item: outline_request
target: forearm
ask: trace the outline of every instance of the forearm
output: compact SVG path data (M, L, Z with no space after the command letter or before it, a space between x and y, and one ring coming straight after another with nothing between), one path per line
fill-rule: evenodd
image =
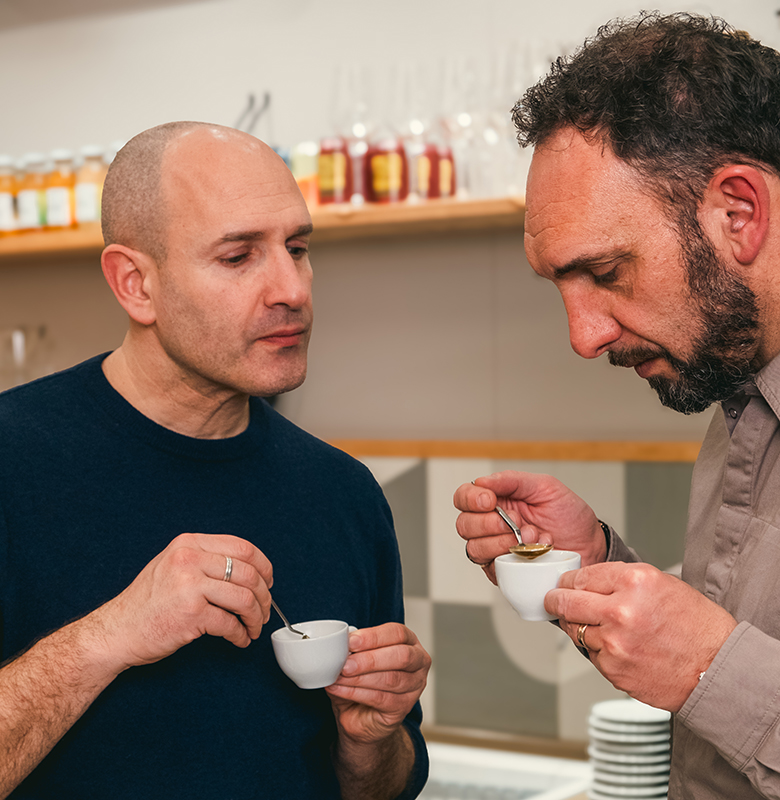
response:
M41 761L113 679L115 675L94 657L99 650L100 630L95 620L88 617L70 624L42 639L22 655L0 670L0 798L5 798Z
M363 744L348 740L344 735L340 737L334 755L334 763L341 790L342 800L392 800L400 795L404 791L413 768L415 760L415 750L405 726L401 726L394 733L377 743L371 744Z
M697 736L711 744L727 762L745 775L758 793L765 797L780 798L780 696L778 689L780 641L743 621L732 633L679 713L678 720Z

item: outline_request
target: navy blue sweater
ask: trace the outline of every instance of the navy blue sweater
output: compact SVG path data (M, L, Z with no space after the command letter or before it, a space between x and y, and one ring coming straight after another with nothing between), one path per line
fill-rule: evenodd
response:
M89 612L121 592L178 533L233 533L256 544L274 567L274 597L291 621L334 617L361 628L403 618L400 564L390 512L380 489L364 466L292 425L260 399L251 399L251 424L240 436L221 440L199 440L173 433L143 416L113 390L101 373L102 355L73 368L0 395L0 656L7 661L41 636ZM133 668L119 675L11 797L135 800L142 797L235 800L270 798L321 800L340 797L329 753L335 738L335 722L324 690L301 691L277 668L269 634L282 624L274 614L259 639L243 650L221 639L205 636L156 664ZM417 768L405 797L416 797L427 775L427 758L419 727L419 705L406 720L417 750Z

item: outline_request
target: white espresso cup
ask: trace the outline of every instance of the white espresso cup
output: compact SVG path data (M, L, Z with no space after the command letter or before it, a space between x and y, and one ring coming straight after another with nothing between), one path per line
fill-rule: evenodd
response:
M499 589L513 607L523 619L530 621L540 621L557 619L544 609L544 598L548 591L557 587L560 576L565 572L579 568L581 563L580 554L570 551L554 549L532 560L509 554L497 557L494 562Z
M349 633L358 629L342 621L334 620L316 620L307 622L293 623L294 628L307 634L311 638L305 639L284 627L275 631L271 635L272 644L277 661L283 672L301 689L319 689L333 684L337 679L349 655L348 644Z

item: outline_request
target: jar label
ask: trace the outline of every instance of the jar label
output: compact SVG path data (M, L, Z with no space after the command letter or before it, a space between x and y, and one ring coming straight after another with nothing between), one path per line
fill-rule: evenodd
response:
M46 217L46 197L44 192L37 189L21 190L17 196L17 204L19 228L22 229L41 228L45 223Z
M89 182L77 183L75 189L75 214L77 222L82 223L99 221L101 212L100 205L100 196L98 184Z
M417 189L421 197L425 198L428 197L430 190L431 166L431 161L429 157L425 155L420 155L417 161Z
M449 197L454 194L453 179L453 166L452 161L448 158L442 158L439 165L439 173L440 197Z
M67 187L51 187L46 190L46 203L47 207L46 216L46 221L49 226L60 227L67 227L72 225L73 221L72 197L71 192Z
M374 192L378 198L385 199L399 193L402 185L403 163L401 156L397 152L371 156L371 162L372 180Z
M4 192L0 194L0 231L7 232L12 231L16 229L16 221L14 211L14 199L12 193Z
M344 191L346 184L346 157L344 153L335 152L335 153L320 155L319 160L318 177L320 190L326 193L332 193L336 194Z

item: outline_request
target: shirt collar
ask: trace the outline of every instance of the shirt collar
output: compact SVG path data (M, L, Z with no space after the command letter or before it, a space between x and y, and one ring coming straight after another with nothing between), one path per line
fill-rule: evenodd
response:
M757 373L754 380L755 385L762 395L777 417L780 418L780 355L778 355Z

